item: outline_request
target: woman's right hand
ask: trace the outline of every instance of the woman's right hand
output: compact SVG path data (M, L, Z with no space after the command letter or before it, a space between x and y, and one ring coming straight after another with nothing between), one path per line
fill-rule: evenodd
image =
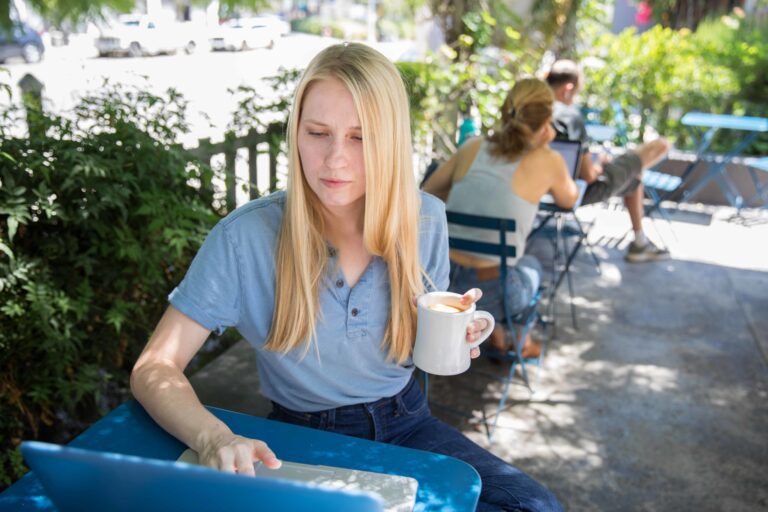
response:
M261 461L267 468L277 469L281 466L281 462L275 455L265 442L228 433L223 435L213 437L210 442L206 443L199 454L199 462L206 466L229 472L233 472L246 475L255 475L254 462Z

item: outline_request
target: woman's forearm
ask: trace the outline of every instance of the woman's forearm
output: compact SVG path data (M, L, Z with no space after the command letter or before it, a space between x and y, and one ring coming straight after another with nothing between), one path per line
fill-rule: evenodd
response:
M180 369L172 363L154 362L136 367L131 376L131 388L134 395L150 415L161 427L199 454L218 437L231 435L230 429L203 406L194 391L189 381Z

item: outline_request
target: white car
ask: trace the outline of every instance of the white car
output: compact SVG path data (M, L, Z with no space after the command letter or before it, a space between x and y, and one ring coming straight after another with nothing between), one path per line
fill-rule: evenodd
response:
M198 44L196 33L201 33L198 27L188 23L179 23L171 21L163 21L142 15L123 15L118 18L118 22L112 26L102 30L101 35L95 39L95 43L99 56L122 55L139 56L163 54L172 54L179 50L183 50L187 53L192 53L196 48Z
M257 48L272 48L278 39L291 31L288 23L275 16L260 16L248 18L239 18L226 21L214 32L210 39L211 49L215 51L239 51Z

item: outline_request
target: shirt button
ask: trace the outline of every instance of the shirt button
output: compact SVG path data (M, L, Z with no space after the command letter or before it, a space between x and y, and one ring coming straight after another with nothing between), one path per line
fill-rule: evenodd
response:
M351 315L354 317L356 317L358 315L359 311L357 308L353 308L351 311Z
M338 288L342 288L344 284L343 280L342 279L338 279L335 283L336 287Z

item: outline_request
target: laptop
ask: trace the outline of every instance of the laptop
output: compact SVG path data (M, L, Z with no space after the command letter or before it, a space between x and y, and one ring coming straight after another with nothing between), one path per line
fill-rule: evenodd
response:
M571 176L575 180L579 178L579 174L581 157L581 144L579 141L559 140L553 140L549 145L552 150L560 154L564 159Z
M570 175L579 189L579 196L573 208L574 209L581 205L587 183L579 178L581 158L581 144L579 141L555 140L549 143L551 150L558 152L564 159ZM555 201L552 195L548 193L541 198L540 205L546 209L556 208Z
M256 476L305 483L336 490L348 490L364 492L373 492L379 495L383 501L385 512L409 512L413 510L418 486L417 480L409 477L320 465L313 465L284 461L279 469L270 469L266 467L259 461L254 464ZM187 449L179 456L178 461L193 464L198 464L198 455L193 450Z
M184 462L163 460L89 450L39 442L25 442L20 446L24 458L42 484L48 497L61 512L78 512L84 510L163 512L177 510L187 512L204 512L228 509L290 511L336 512L340 510L358 510L366 512L379 512L385 510L412 510L418 484L411 478L374 473L394 489L396 481L403 499L386 502L379 489L364 484L340 486L327 485L306 475L319 470L328 473L337 469L305 465L304 475L288 475L294 464L283 462L288 469L281 477L259 470L260 477L251 477L224 472Z

